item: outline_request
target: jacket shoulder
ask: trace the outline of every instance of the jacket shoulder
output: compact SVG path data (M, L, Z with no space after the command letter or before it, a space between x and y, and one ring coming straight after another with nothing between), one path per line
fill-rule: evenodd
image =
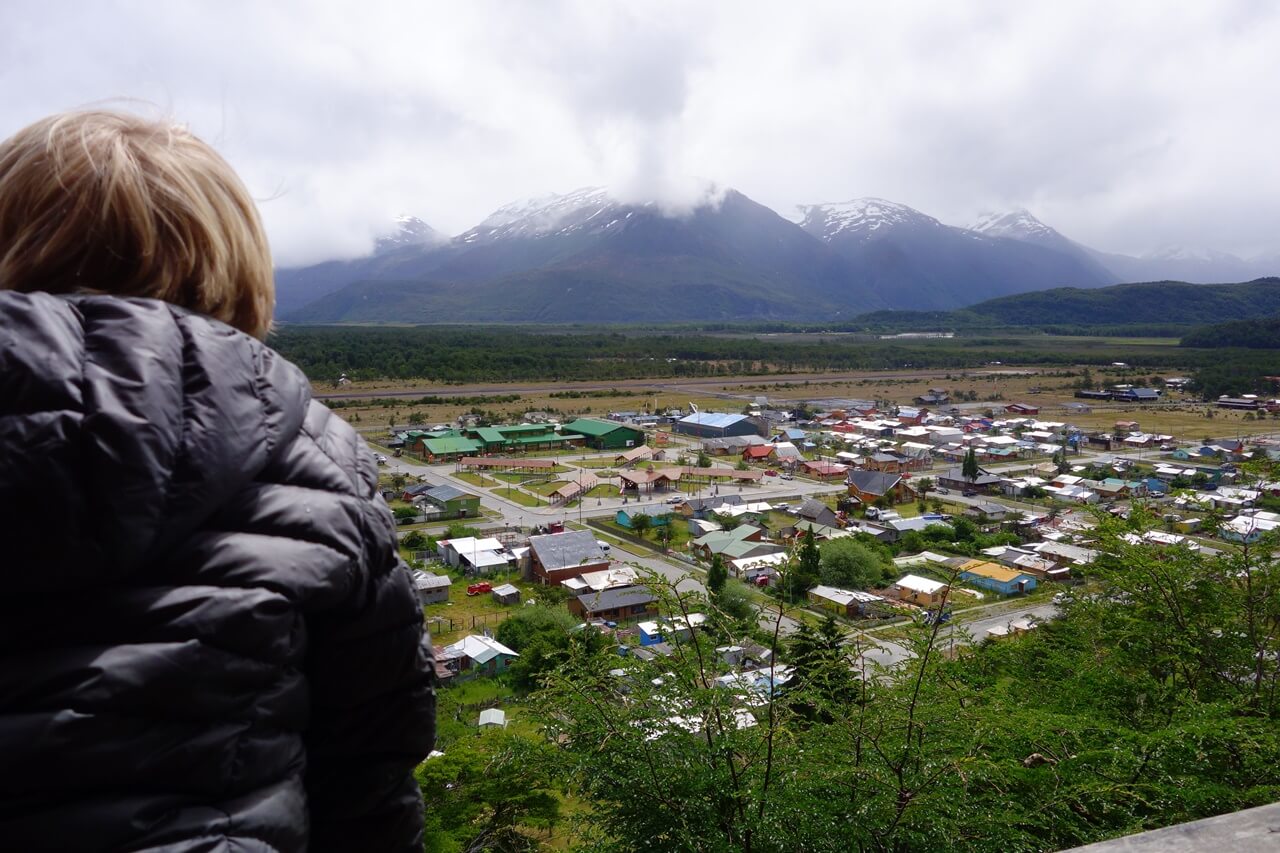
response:
M368 446L353 428L321 403L311 400L296 436L282 450L279 456L264 473L265 480L369 499L376 497L378 482L376 462Z

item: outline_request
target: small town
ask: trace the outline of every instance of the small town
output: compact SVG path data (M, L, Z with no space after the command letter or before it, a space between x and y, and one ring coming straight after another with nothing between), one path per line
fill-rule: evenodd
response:
M716 646L715 683L739 696L740 721L791 678L792 667L771 634L783 638L833 617L844 643L856 650L850 666L872 665L883 679L912 655L901 626L942 624L949 651L1035 630L1055 618L1067 598L1101 592L1078 572L1098 556L1096 529L1100 519L1147 512L1156 522L1140 534L1126 534L1134 543L1214 555L1251 543L1280 526L1280 483L1258 474L1280 459L1280 440L1272 436L1194 441L1142 430L1142 407L1168 391L1122 385L1101 391L1075 392L1077 400L1117 400L1133 404L1109 431L1072 425L1091 403L1066 402L1046 407L1022 402L952 404L948 389L936 386L908 401L817 400L790 407L761 397L738 413L702 411L618 412L564 421L534 411L524 423L480 425L474 415L429 428L399 429L371 442L436 648L437 675L445 686L520 669L522 631L505 631L502 623L551 606L563 612L562 629L597 632L617 649L616 676L624 681L631 665L671 655L707 622L707 604L750 615L749 630ZM519 711L518 693L502 687L472 725L492 725ZM1280 401L1243 397L1210 401L1209 407L1280 412ZM816 559L816 570L802 570L806 547ZM674 707L670 720L687 727L687 716ZM1183 380L1171 376L1164 389L1178 389Z

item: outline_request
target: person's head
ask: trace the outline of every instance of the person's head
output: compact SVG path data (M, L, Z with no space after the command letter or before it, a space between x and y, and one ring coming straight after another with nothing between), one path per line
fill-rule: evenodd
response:
M273 272L267 240L253 200L233 170L211 147L180 126L123 113L93 110L56 115L37 121L0 144L0 289L62 293L103 293L161 299L210 316L259 338L267 336L274 306Z

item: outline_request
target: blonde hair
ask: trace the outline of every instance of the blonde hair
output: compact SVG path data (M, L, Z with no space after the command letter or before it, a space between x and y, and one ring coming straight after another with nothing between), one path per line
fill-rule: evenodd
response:
M157 298L203 313L262 339L268 333L275 301L271 256L255 204L235 172L211 147L179 125L112 111L93 110L54 115L32 124L0 144L0 289L62 293L100 293Z

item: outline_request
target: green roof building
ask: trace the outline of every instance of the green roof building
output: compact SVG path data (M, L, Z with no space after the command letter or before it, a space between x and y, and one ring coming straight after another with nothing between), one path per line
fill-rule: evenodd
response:
M586 444L599 450L614 449L623 449L644 444L645 436L642 430L621 423L590 418L580 418L562 426L561 431L562 435L581 435Z
M411 447L413 452L432 462L447 461L479 452L483 446L480 442L455 433L455 434L439 437L430 437L424 436L418 437Z

